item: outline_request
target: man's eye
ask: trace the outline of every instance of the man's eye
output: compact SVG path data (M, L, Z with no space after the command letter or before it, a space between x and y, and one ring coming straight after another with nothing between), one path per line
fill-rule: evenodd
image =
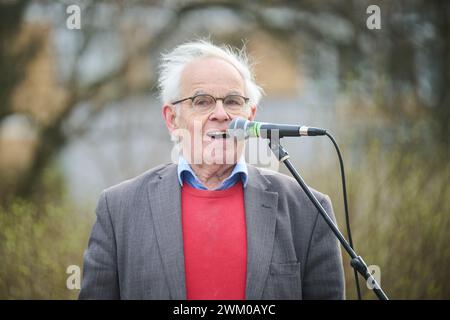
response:
M195 99L194 104L198 106L207 106L211 105L212 101L211 99L207 98L202 98L200 97Z
M243 100L238 97L230 97L225 100L225 104L229 106L241 106L243 104Z

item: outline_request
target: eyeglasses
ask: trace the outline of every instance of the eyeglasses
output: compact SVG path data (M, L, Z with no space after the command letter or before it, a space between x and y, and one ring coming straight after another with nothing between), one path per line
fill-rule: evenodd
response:
M222 98L218 98L208 94L198 94L196 95L172 102L173 105L183 102L187 100L191 100L193 109L197 112L206 113L213 111L216 106L217 100L222 100L223 106L226 111L232 113L240 112L246 105L250 98L235 94L228 95Z

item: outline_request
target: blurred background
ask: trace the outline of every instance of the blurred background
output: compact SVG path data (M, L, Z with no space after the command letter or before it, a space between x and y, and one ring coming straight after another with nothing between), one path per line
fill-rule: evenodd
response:
M0 299L75 299L80 291L66 288L68 265L80 266L95 216L95 207L100 192L107 187L140 174L158 164L170 161L172 146L161 116L161 107L156 86L158 62L161 54L186 41L199 38L209 38L216 44L228 44L241 48L245 45L252 58L256 79L266 92L257 115L259 121L306 124L330 129L342 149L346 170L350 213L355 247L369 265L379 265L381 272L381 285L391 299L450 299L450 214L449 159L450 7L447 1L352 1L346 0L312 1L143 1L26 1L0 0ZM330 195L341 231L346 234L338 161L332 144L325 138L284 139L293 162L309 185ZM347 299L356 299L353 273L345 253ZM373 29L373 11L366 12L371 4L379 8L380 28ZM361 280L364 299L376 298ZM76 20L77 7L81 18Z

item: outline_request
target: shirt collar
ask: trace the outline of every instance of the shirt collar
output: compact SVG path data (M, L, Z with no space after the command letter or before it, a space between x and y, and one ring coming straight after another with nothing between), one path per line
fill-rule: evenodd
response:
M227 187L231 187L240 178L245 189L248 181L248 173L247 166L244 155L242 155L237 162L233 169L231 173L222 183L216 190L226 189ZM200 189L208 190L201 182L198 178L188 162L181 154L178 160L177 174L178 172L178 179L181 186L183 186L183 183L187 180L191 185Z

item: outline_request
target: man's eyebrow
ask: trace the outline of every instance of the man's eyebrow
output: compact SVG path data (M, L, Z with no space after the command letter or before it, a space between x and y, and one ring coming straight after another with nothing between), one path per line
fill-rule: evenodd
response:
M243 95L243 93L239 91L233 90L232 91L228 91L226 95L226 96L231 95ZM208 93L203 90L196 90L195 92L194 90L193 96L201 94L208 94L213 95L209 93Z

